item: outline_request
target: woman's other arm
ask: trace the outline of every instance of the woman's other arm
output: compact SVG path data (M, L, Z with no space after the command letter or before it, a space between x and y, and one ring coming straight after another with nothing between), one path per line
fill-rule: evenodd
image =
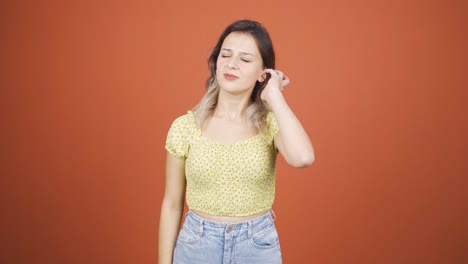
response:
M171 264L172 262L173 254L177 238L184 207L184 196L186 184L185 175L185 161L176 157L169 153L167 153L166 164L166 173L165 192L161 208L159 230L158 259L158 263L163 264Z

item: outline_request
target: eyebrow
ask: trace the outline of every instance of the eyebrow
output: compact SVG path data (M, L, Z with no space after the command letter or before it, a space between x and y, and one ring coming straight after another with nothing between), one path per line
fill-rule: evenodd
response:
M256 57L252 54L247 52L239 52L242 54L249 55L253 57ZM223 50L227 51L232 52L234 51L231 49L226 48L222 48L222 52Z

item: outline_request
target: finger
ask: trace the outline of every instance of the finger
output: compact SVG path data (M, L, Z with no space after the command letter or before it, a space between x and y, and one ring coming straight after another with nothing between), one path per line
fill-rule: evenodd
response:
M281 85L282 89L281 90L290 83L290 81L288 77L282 72L278 70L276 70L277 73L279 78L281 81Z
M273 76L278 76L277 72L276 71L272 69L266 68L265 70L264 68L264 73L269 73Z
M287 76L281 71L277 70L274 71L277 73L277 74L280 80L283 82L286 80L288 80L286 84L283 84L284 86L288 84L289 84L289 80Z
M290 83L290 79L285 75L283 77L282 84L283 82L283 86L285 86L289 84Z
M280 80L283 80L284 78L284 74L280 71L276 71L277 74Z

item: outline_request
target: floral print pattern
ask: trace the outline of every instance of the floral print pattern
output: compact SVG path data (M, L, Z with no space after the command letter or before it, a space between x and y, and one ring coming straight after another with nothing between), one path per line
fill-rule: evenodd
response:
M248 139L235 142L231 144L224 144L201 135L201 131L196 123L195 112L189 111L188 113L177 118L172 124L168 132L165 149L176 157L185 160L186 192L186 198L189 208L213 215L232 216L247 216L271 209L275 195L275 164L278 151L274 143L274 137L278 131L278 126L273 113L268 113L266 120L267 127L266 131Z

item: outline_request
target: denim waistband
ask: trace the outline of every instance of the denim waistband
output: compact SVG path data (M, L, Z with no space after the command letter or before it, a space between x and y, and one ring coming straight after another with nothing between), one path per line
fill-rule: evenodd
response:
M271 208L270 210L264 214L253 219L248 220L241 222L234 223L224 222L218 222L206 219L198 215L197 214L190 210L186 213L186 218L190 218L195 221L200 222L202 221L204 224L209 226L223 228L227 226L235 227L239 227L246 226L250 223L250 224L254 224L262 221L267 218L270 218L275 221L276 217L274 212Z
M218 222L206 219L200 216L189 210L186 215L186 223L190 226L193 231L197 230L200 235L205 231L212 231L217 232L221 231L230 232L235 230L239 231L243 230L248 231L249 238L251 234L271 224L275 221L276 217L273 210L271 209L263 215L256 218L241 222L235 223L222 222Z

